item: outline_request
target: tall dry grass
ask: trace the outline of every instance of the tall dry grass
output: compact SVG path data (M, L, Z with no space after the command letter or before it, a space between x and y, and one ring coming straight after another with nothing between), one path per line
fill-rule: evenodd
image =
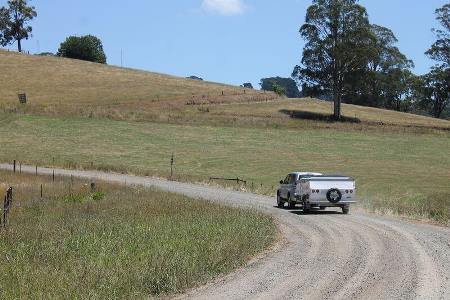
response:
M125 187L98 182L98 192L92 194L88 182L58 178L54 184L49 177L38 177L0 172L0 182L3 187L13 185L15 200L7 230L0 230L0 299L35 298L40 299L97 298L146 298L152 295L157 295L178 293L229 271L243 264L250 258L266 248L274 241L275 227L271 218L252 211L240 210L151 189ZM44 198L40 197L40 184L44 184Z

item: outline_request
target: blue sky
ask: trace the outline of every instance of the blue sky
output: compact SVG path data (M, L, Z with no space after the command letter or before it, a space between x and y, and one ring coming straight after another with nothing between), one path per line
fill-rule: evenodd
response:
M45 51L56 52L60 43L69 35L94 34L103 41L109 64L120 65L122 50L124 66L181 76L196 75L207 80L239 85L250 80L257 88L260 78L274 76L290 76L294 66L300 61L303 43L297 31L304 21L306 8L311 4L311 0L169 0L162 1L152 0L131 0L127 1L111 0L79 0L75 1L61 0L32 0L38 12L38 18L33 21L33 38L24 42L24 48L32 53ZM430 29L437 26L433 10L444 5L449 0L362 0L359 2L367 8L371 22L391 28L399 40L398 46L409 58L414 60L417 74L424 74L433 63L425 57L424 53L434 41L434 36ZM0 0L0 7L5 4L7 0Z

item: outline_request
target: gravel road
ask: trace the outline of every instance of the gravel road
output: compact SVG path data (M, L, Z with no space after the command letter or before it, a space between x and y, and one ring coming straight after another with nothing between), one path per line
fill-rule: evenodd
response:
M244 268L200 288L191 291L178 298L211 299L400 299L450 299L450 229L353 212L346 216L337 211L319 212L305 215L300 211L283 210L276 208L274 198L185 183L172 182L158 179L92 171L77 171L55 170L55 174L131 184L157 187L167 191L241 207L251 207L272 215L278 222L282 236L282 242L272 251L254 261ZM35 173L34 167L22 166L22 171ZM40 168L39 174L51 174L53 170ZM0 169L11 169L10 165L0 165Z

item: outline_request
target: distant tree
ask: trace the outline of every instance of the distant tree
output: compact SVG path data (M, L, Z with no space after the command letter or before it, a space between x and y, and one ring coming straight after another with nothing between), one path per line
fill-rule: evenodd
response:
M243 83L242 87L250 89L253 89L253 87L252 83L248 82L247 83Z
M186 78L189 79L203 81L203 78L201 78L197 76L190 76Z
M68 37L60 46L57 55L63 57L88 61L106 64L106 56L104 52L102 43L100 39L92 35L80 36L82 37L72 36Z
M293 77L298 79L302 84L306 83L308 87L323 91L324 93L332 96L334 103L334 119L341 119L341 104L346 86L347 78L365 69L367 65L367 58L369 54L371 38L370 26L367 13L365 8L357 4L357 0L313 0L313 4L308 8L305 23L300 29L301 36L306 40L301 65L295 67Z
M427 74L422 77L421 98L420 104L423 108L427 109L432 116L436 118L440 118L445 110L449 107L450 103L450 70L441 65L440 67L434 67L431 72Z
M17 41L18 51L22 53L22 48L21 41L25 39L26 40L31 37L32 27L27 24L38 15L34 6L28 6L28 0L11 0L7 2L7 7L0 8L0 44L4 46L11 44Z
M273 77L269 78L265 78L261 79L261 89L268 91L273 91L279 94L285 95L289 98L297 98L301 96L301 94L295 81L291 78Z
M443 29L432 29L436 34L438 39L426 53L429 57L441 63L444 68L450 68L450 3L436 10L436 17L440 24L442 25Z
M35 55L42 56L55 56L55 54L51 52L42 52Z

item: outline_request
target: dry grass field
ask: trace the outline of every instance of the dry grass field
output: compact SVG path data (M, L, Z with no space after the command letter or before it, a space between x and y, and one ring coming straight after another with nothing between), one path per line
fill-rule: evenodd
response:
M56 116L73 116L91 118L105 118L117 120L146 121L179 124L197 124L202 125L289 128L333 128L345 130L378 129L408 130L416 132L425 129L436 130L450 130L450 121L379 109L343 104L343 115L348 118L357 120L357 123L335 123L316 120L327 116L332 110L332 103L311 99L283 99L269 93L220 84L192 80L159 74L55 57L40 57L0 51L0 80L2 84L0 90L0 111ZM19 106L17 94L21 92L26 92L29 98L29 104Z
M272 93L268 93L232 86L188 79L148 72L122 68L75 60L53 57L43 57L26 55L0 50L0 109L8 111L21 111L51 115L76 115L134 119L132 118L158 119L161 111L170 111L171 107L183 107L189 104L201 104L259 101L269 100L277 97ZM17 93L27 92L29 103L25 106L18 105Z
M253 211L230 208L204 201L197 200L152 189L126 187L97 182L97 192L91 193L89 182L67 178L58 178L53 183L51 178L0 171L0 196L9 185L14 187L14 200L7 229L0 229L0 299L145 299L152 296L179 293L210 280L220 274L229 272L270 246L275 238L276 228L271 218ZM43 198L40 197L40 184L43 184Z

